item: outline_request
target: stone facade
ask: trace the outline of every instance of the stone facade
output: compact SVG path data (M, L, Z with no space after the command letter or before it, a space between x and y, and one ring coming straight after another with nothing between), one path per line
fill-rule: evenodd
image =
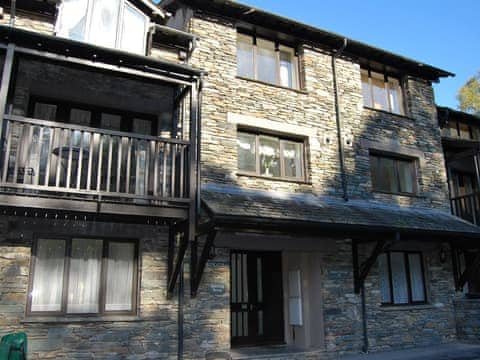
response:
M457 331L457 335L460 340L472 342L476 342L480 341L480 299L470 299L460 298L455 300L454 304L455 306L455 311Z

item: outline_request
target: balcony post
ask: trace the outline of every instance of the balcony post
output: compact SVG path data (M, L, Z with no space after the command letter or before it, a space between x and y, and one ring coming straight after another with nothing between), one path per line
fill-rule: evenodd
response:
M2 76L0 88L0 115L1 113L0 121L0 139L2 139L3 133L2 135L3 129L3 118L6 110L8 94L12 72L14 60L15 46L13 43L9 43L6 52L4 65L2 73Z

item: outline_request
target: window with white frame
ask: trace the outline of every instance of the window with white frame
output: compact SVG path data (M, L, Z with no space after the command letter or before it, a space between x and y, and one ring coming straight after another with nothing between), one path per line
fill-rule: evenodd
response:
M293 48L276 43L276 42L244 34L238 32L237 37L237 74L242 77L253 79L285 87L295 88L299 88L298 59Z
M405 114L402 89L399 79L379 73L362 69L361 71L362 87L364 106L389 112L402 115Z
M378 257L381 297L382 304L398 305L415 304L422 304L426 302L426 293L423 261L421 252L414 252L393 251L382 254Z
M28 305L28 314L55 315L117 314L122 313L131 314L135 313L137 286L137 245L136 241L116 240L109 240L93 238L45 238L36 239L33 256Z
M127 51L140 54L145 54L146 48L146 39L149 23L149 18L143 13L129 2L125 0L63 0L59 7L59 13L56 28L56 35L78 41L89 42L96 45L121 49Z

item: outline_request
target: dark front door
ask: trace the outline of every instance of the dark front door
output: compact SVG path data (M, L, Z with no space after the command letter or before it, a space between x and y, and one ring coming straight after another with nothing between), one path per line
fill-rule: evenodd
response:
M247 345L254 345L283 343L284 337L282 283L281 254L274 252L259 252L233 251L231 255L231 336L232 346Z

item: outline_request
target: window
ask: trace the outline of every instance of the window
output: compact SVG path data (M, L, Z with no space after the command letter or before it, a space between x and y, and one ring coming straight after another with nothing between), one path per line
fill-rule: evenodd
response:
M363 99L364 99L364 106L386 111L397 114L403 115L405 114L403 102L402 90L399 79L394 78L386 75L365 70L362 70L361 72Z
M148 17L132 5L127 0L63 0L59 8L59 14L56 26L56 32L58 36L65 37L73 40L89 42L99 46L112 47L140 54L145 54L146 48L146 36L149 22Z
M480 140L480 127L461 122L452 120L448 122L442 131L442 135L448 137L458 138L468 140Z
M480 298L480 270L478 269L474 272L469 274L468 278L463 290L465 294L469 296L469 297ZM457 261L459 268L459 276L465 272L466 268L474 265L476 260L477 252L469 250L465 250L458 253L457 257Z
M295 179L304 179L304 146L303 142L281 138L269 135L257 134L243 131L239 131L237 135L238 165L239 170L252 174L271 177L279 177Z
M237 74L240 76L257 80L285 87L295 88L299 88L298 71L298 59L293 48L281 45L272 41L238 33L237 38Z
M58 238L39 238L36 242L33 257L28 309L30 314L70 314L82 315L89 314L99 314L134 313L136 308L137 266L137 242L129 241L77 238L66 239Z
M421 304L426 302L426 294L423 261L421 253L413 252L390 252L380 255L378 259L380 283L381 297L382 304L397 304L401 305L408 304Z
M372 186L374 190L384 192L400 194L415 194L417 189L416 172L416 163L414 159L401 158L397 158L386 155L370 154L370 158L372 182Z

